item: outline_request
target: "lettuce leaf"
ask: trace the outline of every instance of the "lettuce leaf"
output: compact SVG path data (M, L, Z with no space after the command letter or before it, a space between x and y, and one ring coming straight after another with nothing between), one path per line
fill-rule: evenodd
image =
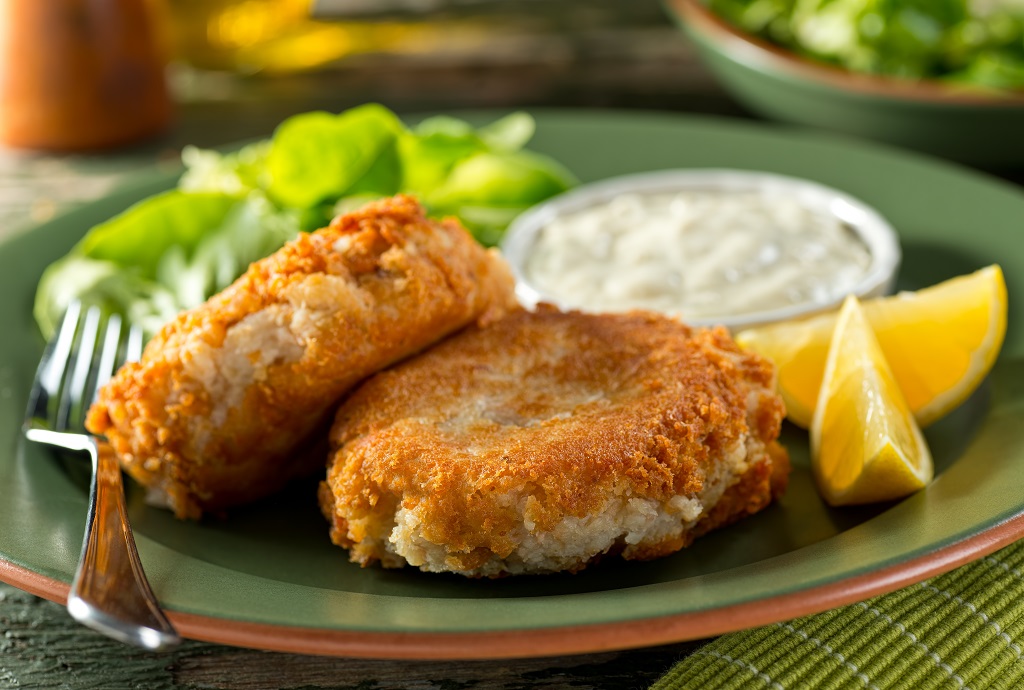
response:
M34 314L43 334L49 339L68 304L76 299L88 305L97 305L109 312L121 314L142 327L149 336L179 312L198 305L236 279L253 262L276 250L299 232L299 214L281 211L257 192L241 200L224 194L189 194L174 189L143 201L107 222L93 228L69 254L46 269L37 288Z
M400 183L397 166L377 166L378 159L391 147L404 128L398 119L390 110L375 104L367 104L336 115L323 112L312 112L291 117L280 125L274 135L267 161L270 197L286 207L308 208L327 200L341 196L369 173L374 177L371 187L377 192L387 194L396 192Z
M469 124L461 120L445 116L440 116L426 119L412 131L404 133L397 143L402 165L402 190L422 195L435 189L444 183L452 169L461 160L487 149L487 145Z
M550 158L528 151L485 151L471 156L457 163L442 184L424 197L427 204L436 213L457 216L483 245L492 246L499 243L508 224L519 214L540 201L565 191L578 183L575 176L565 168Z
M526 151L511 152L484 152L473 155L454 166L444 183L426 195L427 203L445 210L464 205L492 206L501 207L532 205L538 201L562 192L577 183L574 176L566 169L548 158Z
M33 314L42 334L48 339L53 336L64 312L72 301L78 300L87 306L98 306L110 313L119 313L151 334L179 312L179 307L172 293L111 261L98 260L72 253L50 265L44 273L37 288Z
M176 189L147 198L116 217L91 229L69 254L46 269L37 290L34 315L47 338L70 301L78 299L124 315L151 334L182 309L193 308L230 284L252 263L272 253L298 233L325 226L334 214L356 208L367 201L401 191L417 195L432 214L457 215L483 244L497 244L510 221L523 210L576 184L575 177L553 159L522 149L535 132L533 117L516 112L478 129L455 117L431 117L409 130L385 107L370 103L338 114L310 112L284 120L270 140L251 143L229 154L189 147L181 155L186 168Z
M184 147L181 157L186 170L179 181L178 188L186 192L202 193L207 192L227 194L238 197L244 196L253 190L266 187L266 162L270 149L270 140L263 140L245 146L234 152L226 153L189 146Z
M706 0L713 11L740 28L768 39L802 54L855 71L912 79L947 79L963 85L1010 90L1024 88L1019 77L1020 64L1024 63L1024 7L1018 2L975 2L971 0Z
M211 229L219 227L238 200L230 195L212 193L188 194L179 190L171 190L143 200L112 219L94 227L71 252L81 255L134 267L143 277L153 278L162 256L170 247L177 246L191 252Z

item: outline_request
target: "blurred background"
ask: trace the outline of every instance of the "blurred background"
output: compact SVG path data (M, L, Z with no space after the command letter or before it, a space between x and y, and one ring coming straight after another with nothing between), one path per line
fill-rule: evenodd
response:
M648 109L800 123L903 145L1015 175L1024 165L1024 0L430 0L0 0L0 144L0 217L45 221L62 203L94 198L123 176L159 163L175 165L183 145L214 146L268 134L287 116L316 108L338 112L364 102L379 102L401 113L487 108L583 107Z
M742 114L742 110L717 86L657 0L189 0L0 0L0 228L47 220L63 205L98 197L127 176L151 169L154 162L174 167L183 145L214 146L269 134L288 115L316 109L336 111L374 100L403 113L469 108L559 106L622 107Z
M647 107L693 107L702 97L720 100L714 84L657 0L334 0L159 0L154 4L163 15L163 38L174 61L175 90L189 100L215 100L219 98L303 98L314 92L345 105L374 99L397 109L545 105L581 105ZM232 76L218 79L210 71Z
M266 133L285 116L316 107L337 110L368 101L378 101L398 111L551 105L721 110L727 103L657 0L271 0L107 0L103 2L2 0L5 17L0 17L0 49L0 86L26 80L61 81L63 71L81 83L89 79L88 69L109 70L112 61L142 63L145 42L166 65L171 99L197 117L208 111L224 118L233 112L245 113L236 137ZM10 127L2 127L6 142L31 148L90 148L10 135ZM23 106L7 93L0 125L12 120L11 110ZM107 53L91 64L85 53L90 48ZM134 104L126 107L142 118L140 100L137 92ZM79 101L77 127L87 127ZM42 98L22 87L15 96ZM212 132L200 145L220 140L218 132ZM131 36L136 45L127 45L118 32ZM45 43L48 56L37 56ZM136 73L125 82L147 77Z
M200 68L227 69L239 74L261 72L267 75L304 70L304 78L291 81L290 88L334 88L336 97L387 101L398 109L407 105L430 107L535 105L539 104L656 107L692 105L693 95L714 94L716 90L657 0L558 0L313 0L214 0L164 0L171 20L166 24L171 51L184 63Z

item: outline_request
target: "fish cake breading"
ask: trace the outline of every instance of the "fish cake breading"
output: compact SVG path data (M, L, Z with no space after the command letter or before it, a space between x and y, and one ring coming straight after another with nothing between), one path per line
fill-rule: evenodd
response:
M107 436L127 472L181 517L193 518L267 495L293 477L322 466L322 458L301 453L303 442L318 428L325 432L340 397L361 379L475 321L487 321L517 307L512 276L499 254L481 248L456 220L429 221L416 200L399 195L335 219L328 228L300 236L269 257L253 264L239 280L203 305L174 319L147 345L140 362L124 366L102 390L88 417L89 430Z
M671 318L645 312L593 315L541 307L537 312L518 312L484 328L469 328L416 357L372 377L352 393L339 409L331 435L332 455L319 497L334 543L349 549L352 561L483 576L579 570L602 555L618 553L628 559L648 559L678 551L699 534L761 510L784 490L789 470L788 456L776 440L785 408L774 390L774 367L767 359L739 350L725 329L692 329Z

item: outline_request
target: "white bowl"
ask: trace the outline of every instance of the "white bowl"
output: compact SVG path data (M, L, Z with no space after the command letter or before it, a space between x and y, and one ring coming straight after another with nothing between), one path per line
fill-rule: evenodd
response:
M584 185L538 205L521 214L509 227L501 246L517 280L517 295L525 305L531 307L540 302L547 302L565 309L579 308L554 295L545 293L527 279L525 266L540 232L556 218L607 202L623 194L644 194L702 190L739 192L752 191L784 194L795 199L810 210L835 217L856 233L869 252L870 260L866 273L850 292L863 299L888 294L893 289L901 255L896 233L887 221L871 207L846 193L811 181L769 173L719 169L663 170L662 171L622 176ZM845 294L829 302L815 302L720 317L683 318L692 325L724 325L733 329L791 319L834 308L840 304Z

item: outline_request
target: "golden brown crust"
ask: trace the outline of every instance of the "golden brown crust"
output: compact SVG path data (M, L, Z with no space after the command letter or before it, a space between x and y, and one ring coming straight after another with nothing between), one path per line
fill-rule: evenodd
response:
M288 479L311 468L308 461L293 457L297 445L326 420L341 395L364 377L476 320L489 321L516 307L511 275L500 257L481 248L455 220L429 221L415 199L398 195L335 219L329 227L300 237L269 257L253 264L238 281L200 307L180 315L148 344L141 362L123 367L103 390L87 421L90 431L108 436L128 472L140 482L166 496L178 517L190 517L254 499L276 490Z
M594 315L562 313L543 305L536 313L516 313L487 328L471 328L439 344L426 353L368 379L340 408L330 437L334 453L319 497L335 543L349 548L354 561L394 560L384 550L399 509L416 512L419 532L428 543L445 546L450 570L470 571L492 558L505 559L518 547L526 521L534 532L551 531L567 518L585 518L600 511L610 495L668 503L673 497L697 495L718 464L741 443L760 456L747 458L751 479L731 494L728 508L705 518L711 527L762 508L771 498L768 477L780 465L767 450L778 434L784 407L772 390L774 371L770 362L737 348L724 329L695 330L669 318L648 313ZM627 557L645 558L682 547L683 540L670 545L626 548Z

